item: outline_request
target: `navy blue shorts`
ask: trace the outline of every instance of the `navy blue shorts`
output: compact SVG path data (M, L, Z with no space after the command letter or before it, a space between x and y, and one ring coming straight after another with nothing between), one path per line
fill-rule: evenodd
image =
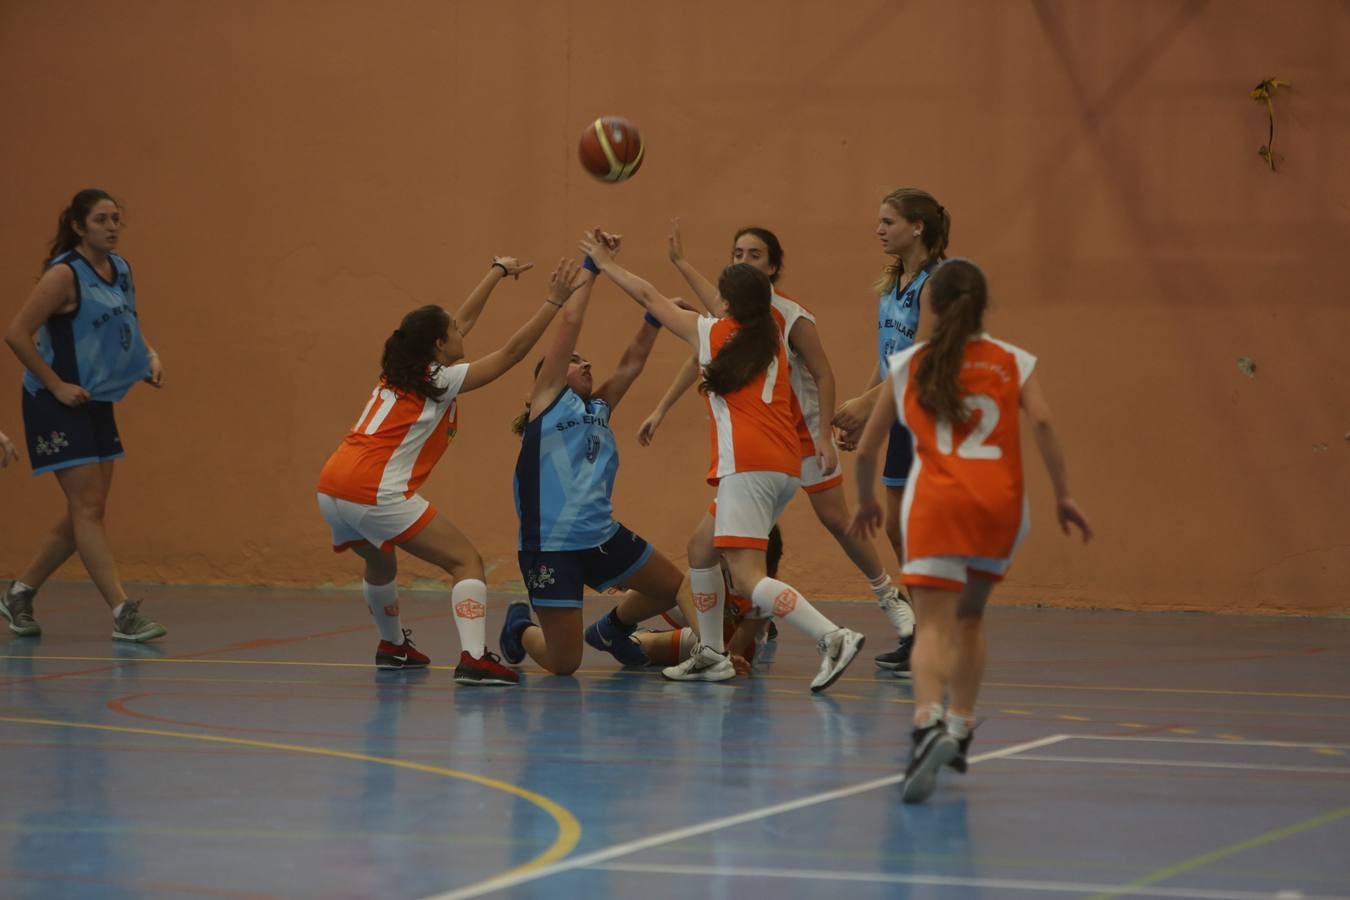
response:
M48 390L40 390L33 396L23 389L22 414L26 434L29 457L35 475L47 472L116 459L125 455L115 421L112 402L92 401L73 408L64 405Z
M615 535L598 547L581 550L522 550L518 552L520 569L533 607L549 608L582 608L584 585L601 592L621 584L647 562L653 551L652 545L621 525Z
M905 487L913 459L912 436L908 429L898 422L893 424L890 434L881 482L888 487Z

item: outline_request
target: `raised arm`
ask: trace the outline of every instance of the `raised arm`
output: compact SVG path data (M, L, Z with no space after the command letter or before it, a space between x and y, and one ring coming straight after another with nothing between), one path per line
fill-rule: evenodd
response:
M1085 515L1078 507L1069 492L1067 468L1063 452L1052 424L1050 408L1034 371L1021 387L1021 405L1033 428L1033 433L1055 493L1057 518L1061 529L1066 535L1070 533L1070 525L1074 525L1080 530L1084 544L1091 540L1093 531Z
M826 419L825 411L834 409L836 390L835 379L816 324L803 316L797 320L788 336L790 346L797 352L816 384L821 414L817 423L814 438L822 472L831 472L837 464L838 459L831 433L831 422Z
M578 265L573 260L562 259L551 276L549 293L540 309L500 348L479 360L471 362L460 392L472 391L494 381L519 362L537 342L548 325L580 284L576 276Z
M89 401L90 395L81 385L64 382L42 357L35 343L35 335L52 315L73 310L76 304L74 273L68 266L58 265L50 268L43 274L5 332L5 341L25 368L29 371L65 406L77 406Z
M676 401L698 381L700 372L697 355L693 354L687 359L672 381L655 409L643 423L639 430L638 437L639 444L644 447L650 445L658 428Z
M896 418L896 412L892 379L888 378L880 382L878 397L867 420L858 444L855 466L855 480L857 487L858 503L850 528L850 533L871 537L883 526L884 514L876 498L877 465L882 452L882 447Z
M621 357L615 370L595 394L605 401L611 409L615 409L644 369L659 332L659 327L645 315L637 332Z
M505 256L496 256L493 260L487 272L453 316L461 336L467 336L478 320L492 291L501 280L508 276L518 278L520 274L531 269L535 265L531 262L520 264L515 257Z
M680 308L674 301L658 292L650 283L628 271L615 263L613 251L588 232L583 238L580 245L582 251L591 257L600 270L640 304L675 335L696 347L698 343L698 315L691 311Z
M705 309L714 317L722 314L717 302L718 296L717 288L702 275L684 256L679 222L678 218L673 220L668 240L668 248L669 258L688 283Z
M590 271L582 269L577 276L579 286L571 298L566 301L558 316L559 324L547 349L535 381L530 400L531 419L537 418L566 386L568 371L582 327L596 277Z

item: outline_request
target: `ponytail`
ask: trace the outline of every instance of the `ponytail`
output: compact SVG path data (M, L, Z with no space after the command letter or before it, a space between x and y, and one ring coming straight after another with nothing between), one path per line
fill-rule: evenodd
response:
M727 304L729 316L741 326L726 342L709 364L705 366L701 390L724 396L743 387L764 372L777 356L780 346L779 329L771 313L772 290L768 276L751 265L742 263L726 267L719 278L718 291Z
M953 422L964 421L967 417L959 381L967 341L982 330L984 312L987 305L987 284L982 271L967 259L955 259L944 262L929 278L926 284L930 305L938 317L931 339L919 354L915 374L919 403L938 418Z
M434 383L431 369L436 360L436 342L447 338L450 316L440 306L428 305L419 308L407 314L398 328L393 331L385 343L381 363L383 381L393 388L430 399L439 399L446 391L446 387L439 387Z

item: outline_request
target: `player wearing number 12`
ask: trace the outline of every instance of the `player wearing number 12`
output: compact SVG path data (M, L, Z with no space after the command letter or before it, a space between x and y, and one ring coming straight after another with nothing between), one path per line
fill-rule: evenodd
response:
M1071 523L1089 540L1092 528L1069 494L1064 458L1051 424L1048 406L1033 372L1037 358L1024 350L984 334L982 321L988 295L984 274L970 261L956 258L941 264L928 279L930 306L938 318L931 340L890 356L887 377L861 438L857 463L858 508L853 528L868 535L882 524L883 513L875 497L875 469L882 441L897 420L912 433L914 453L900 508L905 547L902 581L911 589L916 608L917 632L911 663L915 699L913 748L903 787L905 802L922 802L934 789L939 771L947 764L964 773L985 654L983 611L995 583L1003 578L1028 527L1020 444L1019 413L1025 410L1055 490L1059 523L1066 534ZM951 698L944 717L943 698Z

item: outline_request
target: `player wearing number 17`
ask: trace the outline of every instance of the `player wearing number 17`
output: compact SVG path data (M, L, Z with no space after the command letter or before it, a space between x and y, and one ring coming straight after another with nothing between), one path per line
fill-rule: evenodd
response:
M927 295L938 319L931 339L889 357L887 378L862 435L857 462L858 507L852 527L868 535L881 526L883 515L875 495L875 470L882 443L897 419L913 435L914 454L900 507L904 544L903 583L912 590L918 627L911 662L914 690L913 751L902 790L905 802L920 802L933 792L938 772L945 764L964 772L985 653L982 614L994 584L1003 578L1029 525L1020 451L1019 413L1025 411L1056 493L1058 523L1067 534L1072 523L1090 540L1092 528L1069 494L1064 458L1051 423L1048 405L1033 372L1037 359L1027 351L984 334L982 322L988 294L983 272L967 259L944 261L928 279ZM943 696L950 696L950 708L944 716Z

